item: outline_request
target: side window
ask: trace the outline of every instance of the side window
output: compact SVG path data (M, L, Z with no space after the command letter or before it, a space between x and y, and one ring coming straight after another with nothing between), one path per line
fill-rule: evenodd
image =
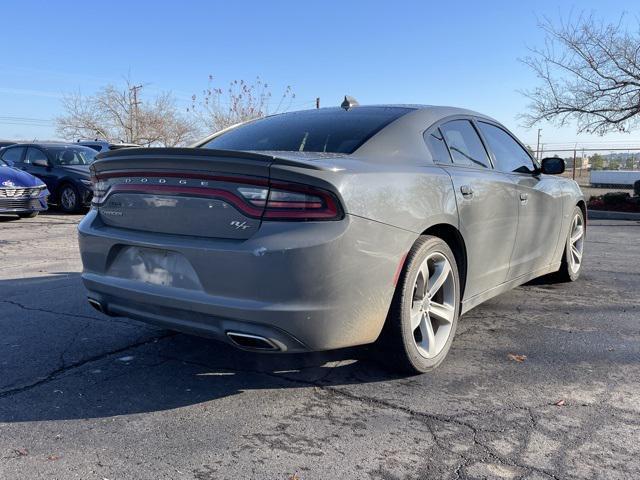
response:
M24 163L33 163L34 160L43 160L47 161L47 158L45 154L39 149L31 147L27 148L27 153L25 158Z
M441 125L441 130L443 134L450 151L454 164L476 166L487 168L492 168L486 151L475 129L470 121L466 120L454 120Z
M497 169L504 172L531 173L535 170L533 162L528 153L503 129L491 124L483 122L478 122L479 127L484 137L489 148L494 154Z
M441 132L439 128L437 128L429 132L425 132L424 137L425 142L432 156L433 160L439 163L451 163L451 157L448 150Z
M24 147L13 147L11 148L7 148L2 154L2 159L6 162L13 163L17 163L21 161L22 155L24 151Z

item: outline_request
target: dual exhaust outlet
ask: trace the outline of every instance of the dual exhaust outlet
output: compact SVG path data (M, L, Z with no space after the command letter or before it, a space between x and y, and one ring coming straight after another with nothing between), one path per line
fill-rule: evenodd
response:
M233 344L242 349L257 351L271 351L273 352L281 350L279 346L271 340L262 336L232 331L227 331L226 335ZM107 308L99 301L89 297L88 302L92 307L101 313L109 315Z
M229 339L237 346L244 349L259 351L279 351L280 349L274 342L264 337L256 335L231 331L227 331L226 334Z

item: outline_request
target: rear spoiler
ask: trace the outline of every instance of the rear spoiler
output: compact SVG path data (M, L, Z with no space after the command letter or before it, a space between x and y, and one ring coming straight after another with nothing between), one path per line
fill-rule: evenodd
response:
M135 157L152 155L171 156L186 156L238 158L262 160L267 161L274 161L277 157L271 155L245 151L223 150L219 150L198 148L176 147L138 147L118 150L112 150L100 153L96 157L96 161L116 157Z
M244 160L265 162L269 165L273 163L301 167L314 170L325 170L322 166L308 162L303 162L283 155L260 153L252 151L218 150L203 148L177 148L142 147L113 150L98 154L95 161L92 165L92 170L99 169L114 160L121 159L134 159L150 164L165 160L178 158L203 160L212 159Z

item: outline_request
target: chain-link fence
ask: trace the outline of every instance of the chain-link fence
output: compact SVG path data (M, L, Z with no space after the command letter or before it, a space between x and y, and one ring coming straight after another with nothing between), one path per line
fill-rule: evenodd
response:
M640 179L640 147L616 146L575 145L572 147L564 144L556 145L541 145L539 151L533 150L534 155L539 159L556 156L564 159L566 167L565 176L575 179L582 187L614 189L632 189L633 183Z

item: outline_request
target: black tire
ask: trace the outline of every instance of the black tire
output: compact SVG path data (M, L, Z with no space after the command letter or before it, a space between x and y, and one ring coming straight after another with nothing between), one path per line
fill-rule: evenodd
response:
M34 218L38 216L39 212L37 211L32 211L34 212L24 213L18 214L20 218Z
M460 309L460 279L454 255L448 245L441 238L423 235L417 240L407 256L405 263L378 346L379 360L386 365L390 366L395 370L413 374L427 372L437 367L445 358L451 346L457 326ZM411 327L411 310L414 300L419 272L424 261L433 254L441 254L448 260L453 278L453 287L455 291L455 297L452 302L453 316L448 337L442 349L433 357L427 358L421 353L416 343L415 332Z
M586 225L583 212L580 207L576 206L571 216L571 222L565 243L565 247L560 270L555 274L554 279L558 282L572 282L578 279L582 270L582 258L576 270L574 262L573 266L570 259L572 254L572 243L571 239L572 233L572 229L576 217L579 217L583 230L583 235L582 239L583 243L586 235ZM580 251L583 255L583 250Z
M58 201L59 207L63 212L68 213L76 213L80 210L81 206L81 202L80 195L77 188L71 184L64 184L61 188L58 195ZM65 193L69 195L68 197L65 197ZM72 201L71 199L75 199Z

